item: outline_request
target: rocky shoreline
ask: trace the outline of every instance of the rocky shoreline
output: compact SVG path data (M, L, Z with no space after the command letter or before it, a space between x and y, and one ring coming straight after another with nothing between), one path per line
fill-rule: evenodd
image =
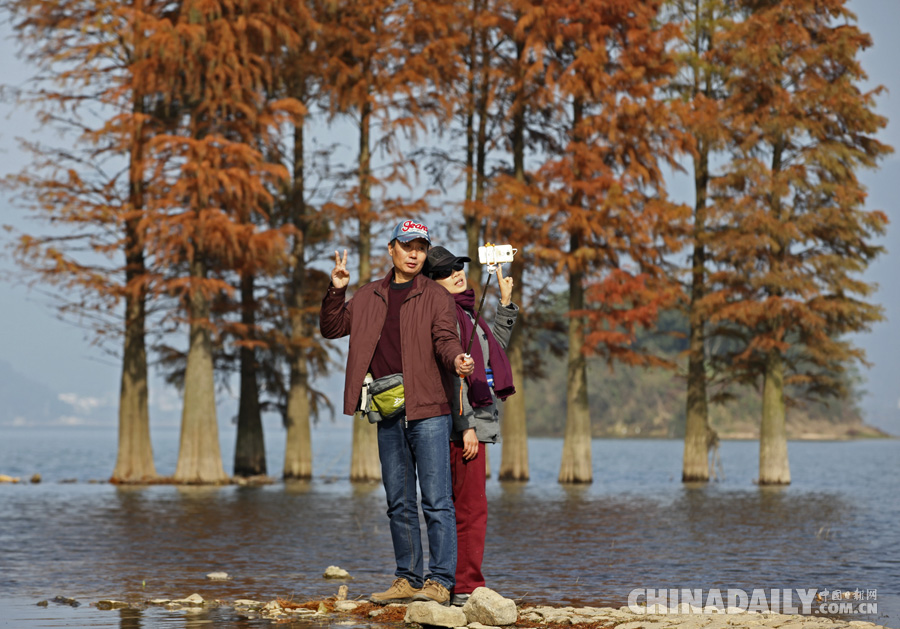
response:
M340 625L373 626L386 624L452 628L487 629L506 627L559 629L576 626L580 629L666 629L670 628L705 629L851 629L878 629L884 627L868 621L839 619L822 616L791 615L765 612L750 612L735 608L724 610L713 608L681 608L672 610L620 607L569 607L546 605L520 605L488 588L477 588L463 607L447 607L434 602L418 602L380 606L361 600L349 600L347 585L341 585L337 595L325 599L300 602L282 599L259 601L250 599L220 600L205 600L197 593L182 599L155 599L129 602L107 599L94 602L90 605L99 610L140 609L161 608L194 614L217 608L232 608L237 617L247 619L270 619L275 625L296 620L325 626ZM80 605L76 600L57 597L53 602L75 606ZM42 601L37 604L46 606L49 601Z

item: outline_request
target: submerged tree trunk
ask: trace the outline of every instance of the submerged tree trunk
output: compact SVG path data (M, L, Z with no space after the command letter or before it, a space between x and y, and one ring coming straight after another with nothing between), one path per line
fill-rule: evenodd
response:
M518 391L503 403L501 426L501 463L498 476L500 480L528 481L530 477L524 388L524 363L522 347L522 332L524 312L520 311L516 327L513 330L507 350L513 380ZM511 265L510 275L517 278L521 277L524 264L517 259ZM521 303L522 293L521 282L516 281L513 288L512 302Z
M256 351L251 347L242 347L240 349L240 393L236 442L234 458L234 475L244 477L267 474L264 437L259 400L259 389L257 375ZM241 277L241 293L242 323L245 330L253 330L255 326L254 279L252 272L242 272Z
M144 289L126 291L125 304L125 333L122 371L120 385L118 428L118 455L111 482L118 483L138 483L153 480L158 476L154 465L149 426L148 389L148 375L145 333L146 309L146 294ZM128 225L127 233L128 250L126 268L126 286L133 286L145 274L143 250L137 242L134 225Z
M682 482L707 482L710 477L708 447L711 428L709 424L705 355L704 317L699 309L699 305L706 292L706 252L701 240L705 229L708 180L708 150L701 144L699 156L695 161L695 196L693 246L691 277L691 291L688 316L689 322L689 345L686 410Z
M760 434L759 485L786 485L791 483L788 459L783 376L783 360L779 350L770 350L766 358L765 376L764 380L762 418Z
M709 433L711 429L709 425L703 340L700 326L692 323L690 331L690 341L688 367L687 392L682 482L707 482L709 478Z
M311 445L309 388L307 359L302 346L303 339L310 337L312 333L307 323L304 311L305 307L306 277L305 251L307 223L305 198L304 148L304 137L302 124L294 127L294 157L293 180L290 202L291 221L295 229L291 258L292 266L291 280L287 293L287 299L289 312L291 345L288 352L290 369L285 418L286 435L283 479L308 479L312 477L312 449Z
M561 464L558 481L562 483L592 483L591 423L588 405L586 361L583 351L585 338L583 317L570 314L584 309L583 272L570 270L569 292L568 354L567 367L567 402L566 425ZM572 236L570 251L576 251L580 244L578 237Z
M359 166L360 189L359 248L360 263L359 274L359 287L371 281L371 172L369 140L370 136L371 106L367 101L361 108ZM377 426L370 423L359 414L354 417L350 480L364 482L381 480L381 472L377 441Z
M283 469L283 480L306 480L312 478L312 460L311 433L309 419L310 408L309 399L309 391L306 370L298 370L296 361L291 365L290 386L287 403L286 418L285 459Z
M177 483L192 484L217 484L227 482L228 478L224 471L221 455L216 414L212 343L209 328L210 309L208 300L198 286L206 277L205 265L197 252L191 264L191 283L189 299L190 336L184 383L184 394L179 453L174 479Z

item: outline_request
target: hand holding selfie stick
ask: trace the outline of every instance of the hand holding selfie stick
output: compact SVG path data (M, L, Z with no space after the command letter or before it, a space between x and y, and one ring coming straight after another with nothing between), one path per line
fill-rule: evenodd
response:
M465 359L471 360L471 349L478 326L478 318L483 307L491 277L496 272L497 266L507 262L512 262L517 250L510 245L494 245L487 242L484 247L479 247L479 262L488 266L488 274L482 293L482 297L474 318L472 333L466 348ZM463 385L464 377L460 376L459 403L460 415L463 415Z
M486 296L488 286L492 276L496 270L497 266L507 262L511 263L517 250L510 245L494 245L486 242L485 246L479 247L479 263L487 265L488 276L484 286L479 306L475 314L472 333L468 342L465 355L467 359L471 357L470 353L475 334L478 327L478 318L482 309Z

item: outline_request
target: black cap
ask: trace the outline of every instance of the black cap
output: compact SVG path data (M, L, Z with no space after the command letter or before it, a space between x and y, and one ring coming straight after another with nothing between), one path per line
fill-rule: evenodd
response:
M445 248L440 246L430 247L428 252L423 272L428 277L432 277L431 272L435 269L448 268L452 267L455 263L463 263L470 262L471 258L463 256L456 256Z

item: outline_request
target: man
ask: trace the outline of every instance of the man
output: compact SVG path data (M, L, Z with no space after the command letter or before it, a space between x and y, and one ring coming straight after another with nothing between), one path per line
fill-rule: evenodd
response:
M347 252L335 253L335 265L320 314L320 330L325 338L337 338L350 334L344 393L344 414L353 415L358 408L361 391L367 372L375 379L402 372L406 414L378 422L378 444L396 564L395 580L387 591L373 594L370 601L381 604L430 599L448 605L456 568L456 529L451 485L449 448L451 425L450 406L442 384L441 367L467 376L474 371L474 363L465 357L456 330L455 305L449 293L421 273L431 241L426 227L421 221L403 220L393 229L387 249L394 266L385 278L362 286L349 302L344 300L350 276L346 268ZM429 574L424 576L416 484L418 474L430 551Z

